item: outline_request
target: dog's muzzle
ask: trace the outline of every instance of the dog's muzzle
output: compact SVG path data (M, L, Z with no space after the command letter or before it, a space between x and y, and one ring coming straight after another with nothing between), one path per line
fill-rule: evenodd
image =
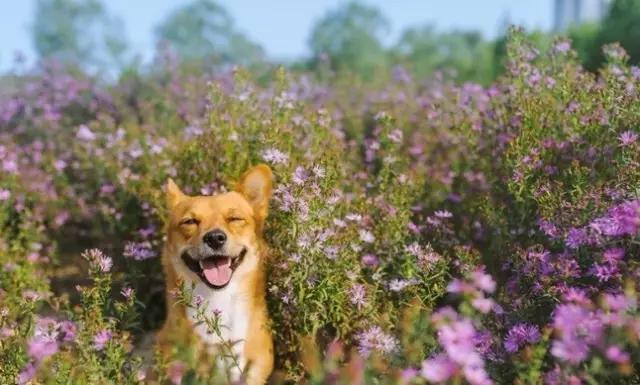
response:
M242 263L247 252L247 248L245 246L238 255L233 256L218 254L202 257L204 258L195 258L191 256L188 250L181 254L181 258L186 266L193 272L208 286L213 289L221 289L227 286L231 279L233 274L239 265Z

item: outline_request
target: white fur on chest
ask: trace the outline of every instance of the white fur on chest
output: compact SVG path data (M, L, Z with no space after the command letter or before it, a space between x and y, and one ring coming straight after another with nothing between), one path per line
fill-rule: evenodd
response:
M219 333L210 330L205 323L198 323L197 312L195 308L187 307L187 314L193 323L195 331L206 344L216 352L222 343L231 346L232 352L236 357L242 369L246 363L244 356L244 346L248 331L249 321L249 303L246 295L242 295L232 280L227 287L217 290L213 290L201 282L197 282L192 296L200 295L203 299L203 306L207 309L205 313L209 318L214 318L214 310L219 311ZM223 350L223 354L228 354L229 350Z

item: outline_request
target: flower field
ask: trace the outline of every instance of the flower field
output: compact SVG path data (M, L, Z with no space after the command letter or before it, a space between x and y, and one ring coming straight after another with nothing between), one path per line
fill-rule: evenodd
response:
M124 73L115 84L49 64L5 80L0 93L0 384L130 384L152 382L171 384L224 384L223 374L195 359L190 346L176 346L172 360L154 353L150 339L164 318L163 279L159 262L166 214L163 186L170 176L188 193L207 195L228 189L251 164L268 163L275 174L274 196L265 232L270 248L267 294L277 357L273 383L348 384L640 384L640 88L640 68L628 65L626 53L617 45L604 46L607 62L596 75L581 68L568 40L557 39L547 50L538 50L517 30L509 38L507 72L492 85L459 84L440 76L419 82L399 66L383 81L366 84L339 75L322 80L277 69L266 82L240 69L214 75L186 70L165 56L149 74Z

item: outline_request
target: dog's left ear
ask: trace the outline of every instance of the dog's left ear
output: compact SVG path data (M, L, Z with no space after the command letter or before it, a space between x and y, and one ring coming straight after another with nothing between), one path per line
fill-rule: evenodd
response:
M243 195L251 205L253 209L255 218L260 230L264 220L268 214L269 203L272 193L272 183L273 175L271 170L266 164L261 164L251 168L245 172L236 186L235 190Z
M167 181L165 189L166 199L167 206L169 210L173 210L178 203L183 200L186 196L170 177Z

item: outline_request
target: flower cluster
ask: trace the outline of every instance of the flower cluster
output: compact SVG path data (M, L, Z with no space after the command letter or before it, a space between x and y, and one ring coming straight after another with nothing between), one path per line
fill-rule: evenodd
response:
M279 371L292 383L306 377L315 383L545 383L549 384L623 382L637 378L640 315L638 309L640 206L637 186L640 174L640 68L625 64L627 56L617 44L605 47L608 61L597 75L582 69L568 39L558 39L545 51L514 30L507 43L506 73L491 85L458 83L443 72L424 83L415 82L410 71L397 67L386 81L355 85L338 74L325 78L278 71L268 80L256 82L243 69L213 74L172 64L125 76L113 84L49 63L21 76L0 97L0 368L0 382L56 382L135 383L145 379L138 354L152 356L151 349L132 346L161 325L163 280L158 258L167 211L161 187L170 176L190 195L230 191L246 168L264 161L274 171L274 192L263 234L269 247L267 295ZM160 382L207 383L207 370L193 360L192 345L175 343L173 356L148 368ZM196 295L184 302L205 314L208 300ZM78 255L75 247L88 244L92 248Z
M436 325L438 340L444 352L424 361L422 365L421 374L428 381L432 383L444 383L456 376L462 377L472 385L487 385L493 383L485 370L485 363L478 347L478 332L470 319L462 317L452 309L447 307L440 310L432 316L432 320Z

